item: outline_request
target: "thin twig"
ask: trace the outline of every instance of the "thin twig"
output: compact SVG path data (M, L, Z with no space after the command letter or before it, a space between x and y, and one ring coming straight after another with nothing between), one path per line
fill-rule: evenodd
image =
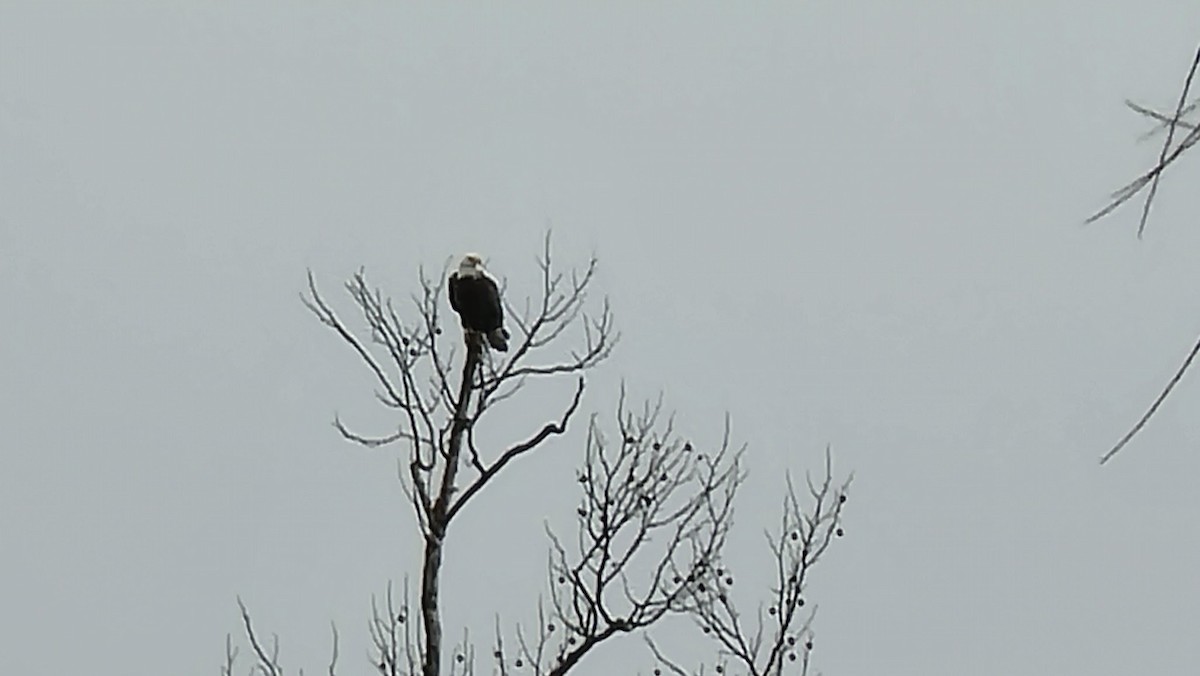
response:
M1123 448L1145 426L1192 364L1200 350L1200 340L1196 341L1185 360L1146 412L1118 443L1100 458L1100 464L1104 464Z

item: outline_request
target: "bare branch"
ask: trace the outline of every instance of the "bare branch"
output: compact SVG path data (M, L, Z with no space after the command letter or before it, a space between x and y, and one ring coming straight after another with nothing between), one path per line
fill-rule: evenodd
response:
M1157 192L1159 181L1164 170L1186 151L1200 141L1200 126L1182 123L1181 118L1189 108L1185 108L1189 91L1200 62L1200 48L1198 48L1194 59L1191 65L1173 115L1169 118L1132 104L1128 105L1143 114L1150 113L1151 117L1167 121L1167 135L1157 163L1154 167L1141 176L1113 193L1111 202L1088 218L1084 223L1092 223L1109 214L1149 186L1149 190L1143 204L1137 235L1141 239L1148 220L1150 209ZM1192 131L1177 145L1172 148L1176 128L1181 126Z
M1145 107L1130 100L1126 100L1125 104L1133 111L1153 119L1161 123L1149 132L1139 137L1139 141L1146 140L1161 132L1169 130L1176 127L1191 130L1197 129L1197 125L1166 115ZM1179 115L1191 114L1200 103L1198 99L1189 104L1178 111Z
M278 637L273 635L272 648L270 654L260 642L252 627L251 620L245 605L239 596L237 600L246 636L257 658L255 669L264 676L283 676L283 670L278 661Z
M394 434L378 437L365 437L352 432L343 424L339 417L335 414L333 425L343 437L345 439L366 447L372 448L391 444L398 440L405 439L412 439L413 437L402 429L397 430Z
M463 493L447 513L447 520L451 520L468 501L513 460L537 448L551 436L565 433L568 423L578 407L584 390L584 379L580 377L573 397L568 407L557 422L548 423L532 437L506 450L497 461L481 469L481 474Z
M233 669L239 652L237 647L233 646L231 634L226 633L225 650L226 656L221 671L221 676L233 676Z
M1136 436L1155 413L1176 385L1191 366L1200 350L1200 339L1198 339L1183 362L1143 416L1138 421L1126 434L1120 441L1101 457L1100 464L1104 464L1116 454Z
M648 634L643 636L644 640L659 663L666 667L669 671L677 676L691 676L685 669L668 658L658 647Z

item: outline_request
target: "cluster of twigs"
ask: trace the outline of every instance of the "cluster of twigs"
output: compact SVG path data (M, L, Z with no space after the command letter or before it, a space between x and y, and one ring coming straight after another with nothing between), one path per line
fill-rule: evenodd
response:
M1148 221L1151 206L1156 196L1160 180L1166 169L1200 140L1200 124L1187 121L1183 117L1194 112L1200 104L1200 98L1187 102L1194 77L1200 64L1200 49L1198 49L1188 72L1173 115L1165 115L1150 108L1127 100L1126 105L1134 111L1158 122L1157 126L1141 138L1147 139L1165 131L1166 135L1158 160L1152 168L1111 194L1111 202L1090 216L1085 222L1092 223L1108 215L1143 191L1147 190L1143 204L1137 232L1138 239L1142 237ZM1176 131L1182 129L1187 133L1176 144Z
M284 676L285 671L279 659L279 637L273 634L269 648L261 642L253 627L249 613L240 596L237 600L244 631L253 653L253 661L248 672L252 676ZM234 669L240 651L233 644L231 635L226 635L225 659L221 669L221 676L234 676ZM339 657L339 636L336 626L331 623L332 639L331 655L327 670L328 676L335 676ZM301 676L304 670L300 670Z
M405 676L425 673L422 658L424 647L424 632L422 623L408 621L412 611L410 590L406 578L401 598L396 600L390 581L382 601L372 597L372 616L369 626L373 647L376 671L385 676ZM452 648L453 658L447 666L449 676L463 676L474 673L475 658L473 646L465 630L463 636Z
M806 474L807 506L789 477L778 531L766 535L773 562L775 580L768 600L759 601L752 621L747 620L740 611L731 590L734 580L732 572L718 565L703 566L683 589L687 592L683 602L703 632L718 645L718 660L713 671L723 674L743 673L752 676L780 675L786 673L809 674L814 643L812 624L817 611L816 604L808 604L805 594L811 573L836 538L843 536L842 513L853 476L838 484L834 482L831 453L826 448L824 475L815 481ZM647 641L660 663L677 676L684 676L689 673L647 637Z
M1170 165L1200 141L1200 121L1190 121L1183 119L1200 108L1200 97L1187 102L1192 84L1200 64L1200 49L1198 49L1190 67L1173 114L1167 115L1127 100L1126 106L1158 123L1155 128L1143 135L1142 139L1147 139L1165 131L1165 138L1158 160L1152 168L1126 185L1113 192L1110 203L1087 219L1087 224L1101 219L1145 190L1137 234L1139 240L1143 235L1162 175ZM1183 362L1143 415L1125 435L1101 457L1100 463L1104 464L1119 452L1143 429L1188 370L1200 352L1200 339L1197 339ZM1176 142L1177 133L1181 129L1184 133L1182 139Z

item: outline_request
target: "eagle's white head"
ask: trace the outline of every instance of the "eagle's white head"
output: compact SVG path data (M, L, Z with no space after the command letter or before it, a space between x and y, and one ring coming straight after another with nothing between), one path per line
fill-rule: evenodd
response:
M460 262L458 269L459 276L464 277L474 277L484 275L483 261L482 257L476 253L467 253Z

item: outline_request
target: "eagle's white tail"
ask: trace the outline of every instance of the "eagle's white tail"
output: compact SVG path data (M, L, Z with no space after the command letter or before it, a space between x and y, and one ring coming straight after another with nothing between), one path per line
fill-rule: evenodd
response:
M507 340L509 336L509 332L502 327L493 330L487 333L487 339L491 347L497 351L506 352L508 348Z

